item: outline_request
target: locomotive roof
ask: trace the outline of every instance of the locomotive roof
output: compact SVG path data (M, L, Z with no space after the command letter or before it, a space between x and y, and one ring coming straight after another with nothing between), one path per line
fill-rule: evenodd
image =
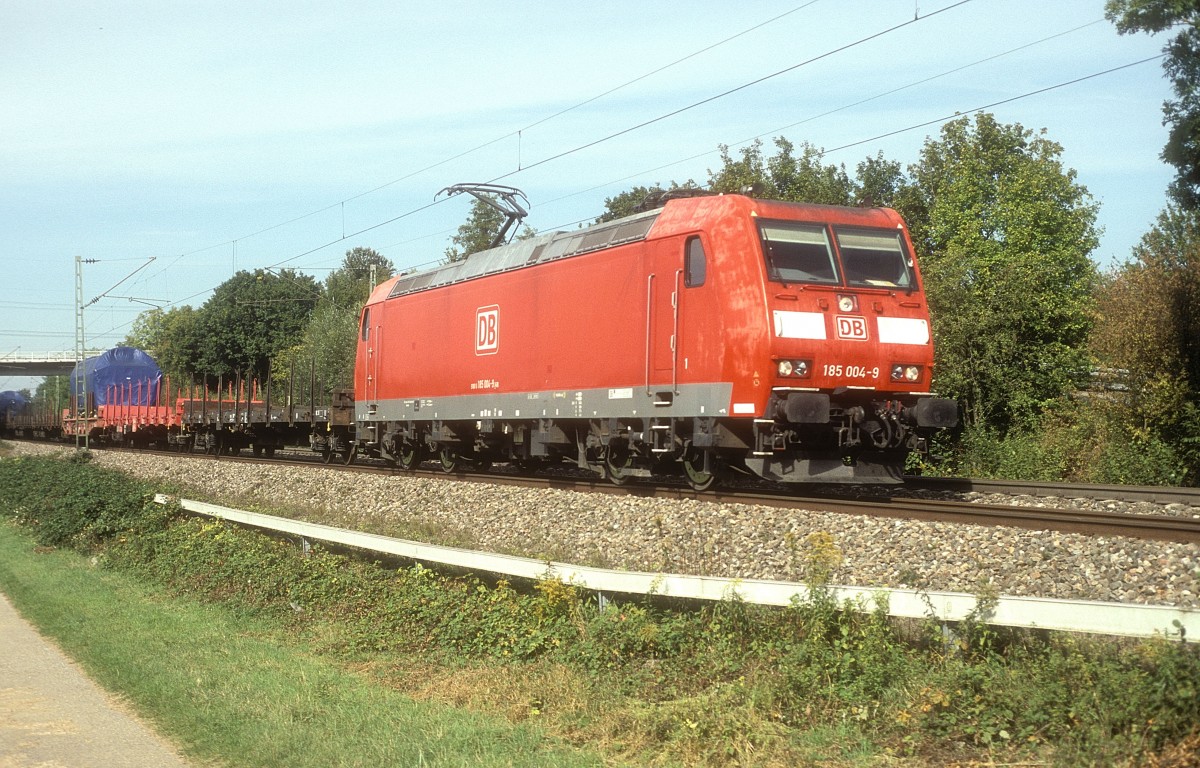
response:
M373 301L392 298L485 276L588 253L609 247L644 240L661 215L668 229L693 226L691 217L703 210L740 208L754 215L777 215L791 219L798 209L819 219L874 226L896 226L900 220L896 212L881 208L861 208L751 199L738 195L719 195L667 201L664 207L572 231L554 231L469 255L465 260L393 278L394 282L382 284L372 296Z
M659 209L572 231L555 231L472 254L464 260L420 272L399 276L387 294L389 298L558 259L570 257L612 246L643 240L662 211Z

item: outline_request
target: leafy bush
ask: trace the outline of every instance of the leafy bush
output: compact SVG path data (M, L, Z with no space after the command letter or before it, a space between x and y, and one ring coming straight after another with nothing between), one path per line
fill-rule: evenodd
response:
M841 553L821 535L806 541L812 583L807 596L780 610L744 603L735 596L697 609L652 599L601 603L573 585L550 579L528 585L443 574L422 566L386 567L215 521L170 517L173 511L146 503L149 495L142 485L80 461L0 459L0 502L41 541L99 552L106 567L132 570L179 593L224 604L269 620L314 650L384 669L393 665L504 665L517 688L530 665L549 663L573 670L570 678L606 692L603 707L622 707L619 731L635 729L669 760L700 765L795 764L813 760L796 744L800 734L826 734L829 742L820 755L838 754L837 744L873 743L936 763L1002 756L1063 765L1132 763L1161 750L1184 749L1200 719L1200 648L1180 642L1112 643L998 630L985 623L992 595L982 595L977 615L953 628L931 623L924 635L902 632L878 603L872 612L839 602L822 578ZM521 691L541 718L548 691ZM587 724L577 718L559 722L575 736Z
M944 470L963 476L1052 482L1065 481L1141 485L1181 485L1195 480L1195 448L1187 437L1169 438L1153 430L1128 422L1129 413L1114 404L1081 403L1065 400L1048 409L1037 423L1003 435L987 427L970 427L964 430L960 441L952 448L952 458Z
M148 531L162 526L166 519L166 511L152 503L153 495L145 486L122 475L101 469L91 464L87 452L77 452L65 460L41 457L0 460L0 506L20 522L32 529L39 543L46 546L71 547L84 551L98 547L123 534Z

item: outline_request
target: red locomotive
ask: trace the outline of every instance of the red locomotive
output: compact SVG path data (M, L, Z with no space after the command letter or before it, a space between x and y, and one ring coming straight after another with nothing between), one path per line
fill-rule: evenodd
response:
M474 254L464 261L391 279L376 288L362 313L355 382L355 424L334 439L356 442L357 452L409 467L432 455L447 469L509 460L525 467L567 459L620 483L637 476L681 470L693 488L706 489L724 471L741 471L782 482L898 482L907 452L923 449L927 433L957 424L957 403L932 395L933 347L927 306L907 229L895 211L785 203L723 195L669 200L662 208L580 230L545 234Z

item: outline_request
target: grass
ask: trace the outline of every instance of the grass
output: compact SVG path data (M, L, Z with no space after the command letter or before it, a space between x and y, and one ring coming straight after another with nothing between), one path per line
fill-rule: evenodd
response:
M37 548L27 535L8 522L0 522L0 587L28 619L53 638L103 686L122 695L192 757L240 766L558 766L597 766L601 759L549 739L538 728L426 701L419 701L277 639L269 623L219 606L168 596L121 573L96 568L74 553Z
M42 575L38 594L23 599L69 637L86 664L89 653L101 660L96 676L122 687L187 748L201 755L234 755L236 765L311 764L766 766L814 765L848 767L997 764L1165 766L1200 743L1200 653L1194 643L1157 641L1136 643L1000 630L976 620L961 622L950 643L936 621L898 627L883 614L846 611L820 585L841 552L830 537L810 536L802 549L813 586L809 599L773 610L730 600L698 608L651 600L600 603L575 586L552 580L517 585L438 573L422 566L386 567L315 548L304 556L290 543L231 525L180 517L146 501L149 488L78 459L0 460L0 510L22 528L0 522L0 534L16 542L0 547L0 588L20 593L40 562L75 576L70 584ZM106 601L83 588L114 591Z

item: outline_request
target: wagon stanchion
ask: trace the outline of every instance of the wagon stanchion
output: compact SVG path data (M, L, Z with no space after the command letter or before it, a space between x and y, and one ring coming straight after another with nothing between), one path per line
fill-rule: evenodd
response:
M289 427L294 427L294 402L295 359L293 355L289 363L288 393L286 402L288 415L288 423Z

